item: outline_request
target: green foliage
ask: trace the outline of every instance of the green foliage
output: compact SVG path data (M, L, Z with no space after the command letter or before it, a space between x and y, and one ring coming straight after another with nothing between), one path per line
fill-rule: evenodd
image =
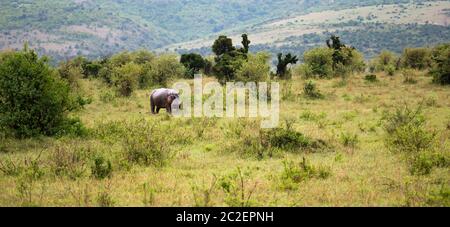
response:
M365 76L364 79L364 80L368 82L373 83L378 81L377 76L374 74L369 74Z
M316 86L312 81L308 81L305 85L303 91L304 89L304 93L305 97L312 99L320 99L324 98L324 95L320 93L320 92L316 87Z
M401 57L401 61L402 67L409 68L411 68L421 70L425 69L429 67L431 63L431 51L427 48L405 48Z
M328 77L332 75L333 69L333 61L332 57L333 51L329 48L314 48L304 53L304 57L303 58L304 64L302 65L304 74L303 74L305 78L309 78L312 76L317 76L321 78Z
M380 52L380 54L373 59L372 60L370 67L372 68L374 72L386 72L390 75L392 76L397 66L399 59L396 55L396 54L390 51L384 50Z
M241 67L237 70L236 75L236 80L246 82L267 82L270 78L270 67L269 63L270 55L264 52L260 52L256 54L248 54L248 60L243 63Z
M112 176L112 170L113 172L111 161L99 154L97 154L93 159L93 163L91 167L91 171L93 176L97 179L104 179Z
M7 54L0 64L0 128L4 128L17 137L27 137L39 135L55 135L60 127L66 121L68 112L76 108L77 105L70 96L70 89L68 85L57 76L55 72L48 65L45 57L39 58L36 53L25 48L24 50Z
M427 150L432 147L435 137L435 133L430 132L425 129L425 119L422 113L422 107L420 106L414 109L410 109L406 104L403 108L398 108L393 112L385 112L383 118L384 124L384 128L387 134L386 138L386 142L389 149L394 152L402 152L412 154Z
M303 157L302 161L298 163L291 161L283 161L283 167L284 165L283 171L281 175L281 187L284 189L291 190L296 189L301 182L309 180L314 178L321 179L325 179L331 176L331 170L329 167L321 166L314 166L307 162L306 158Z
M191 53L189 54L182 54L180 59L180 63L183 64L186 69L186 74L188 78L194 78L194 74L198 73L200 69L204 68L205 66L205 61L201 55L195 53Z
M255 204L257 201L252 200L252 196L257 186L256 182L251 188L249 179L251 175L251 170L242 171L239 167L235 171L223 176L218 180L218 184L226 196L224 200L226 204L232 207L248 207Z
M436 83L442 84L443 85L450 84L450 44L449 43L445 44L439 45L434 48L433 48L431 56L432 62L432 67L430 71L430 73L433 77L433 81Z
M410 166L410 170L411 174L418 175L425 175L430 174L433 168L437 167L444 168L448 168L450 165L450 157L448 152L447 152L425 151L427 152L420 152L419 154L415 155L410 159L408 161Z
M219 36L214 42L212 48L213 53L217 56L218 56L229 53L235 50L235 48L232 43L232 39L227 37L228 36Z
M161 166L165 165L172 156L173 153L169 146L171 142L172 137L166 134L164 130L168 130L155 123L149 122L143 119L130 123L126 128L127 132L124 136L123 141L123 149L126 160L132 163L146 165Z
M261 132L261 142L263 146L267 148L274 148L281 149L294 152L303 151L317 152L318 151L327 150L328 146L325 141L321 140L316 140L306 136L301 133L294 130L289 126L287 126L287 129L282 128L278 128L264 131Z
M216 56L215 59L215 63L213 70L218 80L221 84L225 84L226 82L235 80L237 70L239 70L244 62L247 60L247 54L245 49L236 49L233 45L231 39L225 36L220 36L215 41L212 47L212 49ZM245 34L243 36L243 42L249 44L250 42Z
M140 78L143 73L143 70L141 66L133 62L128 62L130 63L126 63L121 66L114 68L112 72L112 81L115 86L116 87L119 94L126 97L130 96L135 89L137 88L138 84L138 78Z
M435 146L436 140L436 133L428 131L425 127L426 122L422 112L422 107L420 106L415 109L410 109L407 105L403 108L399 109L392 113L388 112L383 115L384 127L387 134L385 139L387 147L392 151L398 153L403 154L409 165L411 174L424 175L431 173L432 169L436 167L448 167L450 158L447 151L438 151Z
M165 87L167 86L168 81L174 78L181 78L184 76L185 70L184 66L179 62L176 55L164 54L159 56L151 62L151 66L148 72L146 72L151 81L152 85L159 85Z
M284 79L289 79L291 78L291 74L289 70L288 72L287 66L290 64L296 64L298 60L296 55L291 55L291 53L288 53L283 59L283 54L281 53L280 52L277 56L278 61L277 66L277 70L276 74L279 78Z

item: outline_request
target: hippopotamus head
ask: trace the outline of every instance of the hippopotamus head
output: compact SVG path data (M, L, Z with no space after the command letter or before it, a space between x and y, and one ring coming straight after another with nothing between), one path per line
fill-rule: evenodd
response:
M171 105L172 109L182 109L182 101L181 101L178 93L172 92L170 93L169 94L167 98L168 99L167 102Z

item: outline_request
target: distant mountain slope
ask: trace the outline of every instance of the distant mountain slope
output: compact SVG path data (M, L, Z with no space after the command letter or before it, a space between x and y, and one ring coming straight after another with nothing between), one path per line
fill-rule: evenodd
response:
M185 42L205 37L212 34L242 31L252 31L259 32L262 26L274 21L278 21L307 13L383 4L411 2L407 0L364 0L358 1L348 0L263 0L0 0L0 49L11 49L20 48L25 41L29 41L32 48L36 48L40 53L50 55L59 60L79 54L83 54L93 58L122 50L133 50L141 48L152 49L162 49L175 43Z
M401 52L403 48L410 46L424 46L444 42L450 42L450 1L432 1L434 2L366 6L339 10L328 10L276 19L239 30L220 32L231 36L235 43L240 43L240 33L248 33L252 43L251 50L256 51L266 50L273 53L282 52L291 52L301 55L306 50L315 46L322 45L331 33L341 35L343 40L363 51L367 57L372 57L383 49L387 49L397 52ZM211 44L218 34L214 34L202 39L171 45L164 49L181 52L194 51L207 55L211 53L210 48Z

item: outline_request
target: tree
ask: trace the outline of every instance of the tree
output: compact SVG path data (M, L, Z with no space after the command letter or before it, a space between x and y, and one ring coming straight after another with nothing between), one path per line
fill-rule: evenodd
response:
M225 36L221 36L213 43L212 49L216 56L215 59L216 64L214 65L213 70L220 83L224 84L228 81L234 80L236 71L240 68L242 64L247 58L247 53L245 53L245 48L248 48L248 45L250 42L245 34L241 37L243 37L243 43L245 43L244 49L237 50L233 47L232 40Z
M281 53L278 54L278 59L277 70L276 75L280 78L288 78L290 77L290 73L288 73L287 66L290 64L296 64L298 60L296 56L289 53L283 58L283 54Z
M243 46L243 53L247 54L249 51L249 46L251 42L248 38L247 34L243 34L242 37L242 42L241 42Z
M68 85L65 81L61 80L57 73L48 65L48 61L46 57L39 58L36 53L26 47L21 51L8 53L5 57L4 55L0 64L0 129L5 129L15 136L20 138L41 135L55 135L67 121L67 115L69 111L74 110L76 106L73 100L69 95L70 89Z
M212 47L213 53L215 53L216 56L219 56L230 52L235 50L232 43L232 39L231 39L226 36L219 36L219 38L215 40L215 41Z
M341 49L346 46L345 45L341 43L339 36L331 35L330 39L327 40L326 43L328 47L329 48L334 50L333 55L333 69L337 68L336 67L339 63L344 64L344 57L342 56Z
M179 78L183 77L185 70L184 66L179 62L176 55L166 54L159 56L150 63L145 68L147 69L144 76L147 76L151 85L167 86L168 81L173 78Z
M430 71L430 73L433 77L433 81L440 84L444 85L446 84L450 84L450 43L446 43L448 44L444 44L434 47L436 48L433 48L431 57L432 61L432 67Z
M204 68L205 66L205 61L201 55L195 53L191 53L189 54L182 54L180 59L180 63L183 64L186 69L186 74L189 78L193 78L195 73L198 73L200 69Z

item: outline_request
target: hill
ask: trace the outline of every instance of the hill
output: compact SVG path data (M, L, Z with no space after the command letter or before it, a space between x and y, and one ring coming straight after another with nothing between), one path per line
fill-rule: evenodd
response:
M36 1L24 0L11 1L0 0L0 49L13 49L20 48L25 41L29 41L31 47L36 49L42 54L51 55L56 61L82 54L94 58L123 50L148 49L168 50L180 45L184 50L185 44L172 45L178 43L183 43L221 33L232 34L239 31L256 32L255 44L270 44L270 46L281 46L275 41L287 38L289 33L280 33L278 23L290 23L292 19L313 12L319 13L329 10L350 9L348 8L368 10L367 6L372 6L382 4L399 4L411 2L404 0L366 0L362 1L338 0L319 1L315 0L276 0L272 1L254 0L247 1L237 0L228 1L218 0L140 0L133 1L115 0L110 1L102 0L95 1L89 0L40 0ZM440 10L449 9L447 2L440 2L416 1L423 9L434 10L433 6L427 7L428 3L434 5ZM294 27L288 29L298 30L304 29L298 24L293 23ZM448 21L448 13L437 19ZM267 32L281 35L272 37L266 36ZM400 15L400 11L392 14ZM297 31L292 35L300 35ZM436 34L426 34L430 37ZM446 29L447 25L440 25ZM409 11L405 13L414 13Z
M431 45L448 41L450 36L449 17L450 1L438 1L436 2L381 5L377 5L337 10L328 10L282 18L273 20L243 29L227 31L237 44L239 42L241 33L248 33L252 42L252 51L258 51L265 50L273 53L284 52L291 52L301 55L306 50L316 46L324 45L324 41L332 34L338 34L344 40L364 52L368 59L384 49L390 50L399 53L406 47L415 47ZM206 38L189 42L172 45L167 49L180 52L195 51L205 55L210 54L210 45L215 38L216 34Z

